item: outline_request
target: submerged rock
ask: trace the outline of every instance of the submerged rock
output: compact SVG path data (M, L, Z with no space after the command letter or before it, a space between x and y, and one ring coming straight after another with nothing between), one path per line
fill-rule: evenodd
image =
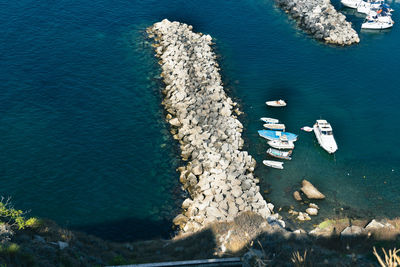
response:
M310 214L308 215L316 216L318 213L318 209L314 208L307 208L306 211L306 213Z
M297 218L299 221L307 221L311 220L311 218L308 214L303 212L299 212Z
M300 193L297 191L296 190L293 194L294 199L297 201L302 201L302 199Z

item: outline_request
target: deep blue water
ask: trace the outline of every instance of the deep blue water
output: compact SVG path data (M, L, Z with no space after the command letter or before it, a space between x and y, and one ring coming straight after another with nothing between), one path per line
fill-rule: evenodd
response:
M179 20L193 25L195 30L211 34L215 41L226 89L241 105L247 148L259 163L256 173L262 180L262 189L273 188L268 196L277 207L295 205L290 194L305 177L319 187L328 199L318 203L322 206L321 216L338 216L337 210L354 211L361 216L399 216L400 186L400 157L398 133L400 129L399 92L400 76L398 72L400 32L397 23L392 30L382 33L360 33L360 45L347 48L325 46L311 39L296 28L294 23L270 1L261 0L233 1L122 1L33 1L23 0L0 3L0 195L12 197L16 207L31 211L31 215L50 218L63 225L115 240L143 239L171 235L171 218L176 215L183 196L175 170L180 164L177 144L173 141L163 120L158 65L144 33L145 28L162 19ZM263 125L257 120L262 116L277 117L285 123L290 131L300 134L292 160L286 163L284 171L270 170L260 164L265 157L266 143L255 133ZM334 158L321 150L312 134L300 132L301 126L310 125L321 116L332 123L339 148ZM289 105L283 109L268 109L263 102L275 98L285 98ZM359 30L362 19L351 12L344 11ZM392 3L396 10L400 5Z

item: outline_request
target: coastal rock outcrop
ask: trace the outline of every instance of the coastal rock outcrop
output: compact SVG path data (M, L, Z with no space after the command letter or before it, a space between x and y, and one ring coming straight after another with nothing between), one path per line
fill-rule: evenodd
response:
M339 45L349 45L359 43L360 39L356 31L352 27L350 22L346 21L346 17L342 13L337 12L329 0L275 0L278 6L287 12L290 16L296 20L300 28L301 28L310 34L316 39L332 44Z
M237 110L236 104L225 94L219 71L219 67L211 47L212 43L212 36L192 32L192 26L181 23L164 20L155 24L147 30L149 37L155 40L154 47L162 69L162 76L165 84L163 104L167 113L167 119L171 125L171 134L179 141L182 159L188 162L186 166L179 167L180 179L184 189L188 191L191 199L187 200L183 203L184 215L178 215L174 222L184 232L194 232L213 222L220 221L230 221L243 212L249 211L260 215L266 220L272 213L273 205L268 205L260 193L258 181L253 174L256 162L247 152L241 150L244 143L241 134L243 126L232 111Z
M325 195L323 194L308 181L307 180L303 180L302 182L302 186L301 191L310 199L324 199L325 197Z

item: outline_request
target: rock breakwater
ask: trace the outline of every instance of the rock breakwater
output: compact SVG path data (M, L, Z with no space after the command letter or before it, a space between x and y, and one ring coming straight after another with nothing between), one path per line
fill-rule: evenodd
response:
M337 45L349 45L359 43L360 40L356 31L351 27L351 23L347 21L345 16L341 13L337 12L329 0L276 0L277 5L287 12L293 18L298 22L299 27L309 33L315 38L324 42Z
M194 232L213 222L220 221L231 221L242 212L249 211L257 213L270 222L275 222L283 226L284 222L278 219L279 214L272 214L273 205L265 201L259 191L258 180L252 175L257 162L245 151L241 151L244 142L241 136L243 126L234 114L239 112L234 102L225 94L222 84L216 57L211 48L212 42L211 36L192 32L192 26L177 22L163 21L155 24L147 29L148 36L155 40L154 47L162 69L162 76L165 84L163 104L167 113L166 118L171 126L171 132L174 138L179 140L182 160L188 161L186 166L179 167L181 183L191 196L182 203L183 213L174 218L174 224L179 226L182 232Z

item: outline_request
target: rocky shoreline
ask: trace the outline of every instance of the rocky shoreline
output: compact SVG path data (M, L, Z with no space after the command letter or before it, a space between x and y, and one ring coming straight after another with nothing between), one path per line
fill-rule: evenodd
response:
M346 17L342 13L337 12L329 0L314 0L310 1L304 0L275 0L278 6L281 8L297 21L299 27L312 35L315 39L323 41L328 44L343 45L350 45L361 42L360 41L358 34L352 27L350 22L346 21Z
M183 213L178 215L174 220L174 224L178 226L182 232L196 232L212 222L232 221L237 216L243 212L250 211L260 215L271 223L284 227L284 223L277 214L272 214L274 205L265 201L260 193L259 180L252 175L257 162L245 151L241 151L244 142L241 136L243 127L235 114L239 114L236 104L225 94L219 72L219 67L211 47L212 43L212 36L192 32L192 26L177 22L163 21L155 24L147 29L148 36L155 40L154 47L162 69L162 76L165 84L163 104L167 113L166 118L170 125L174 139L179 140L182 160L187 161L186 166L179 167L180 175L180 181L191 196L182 203Z

